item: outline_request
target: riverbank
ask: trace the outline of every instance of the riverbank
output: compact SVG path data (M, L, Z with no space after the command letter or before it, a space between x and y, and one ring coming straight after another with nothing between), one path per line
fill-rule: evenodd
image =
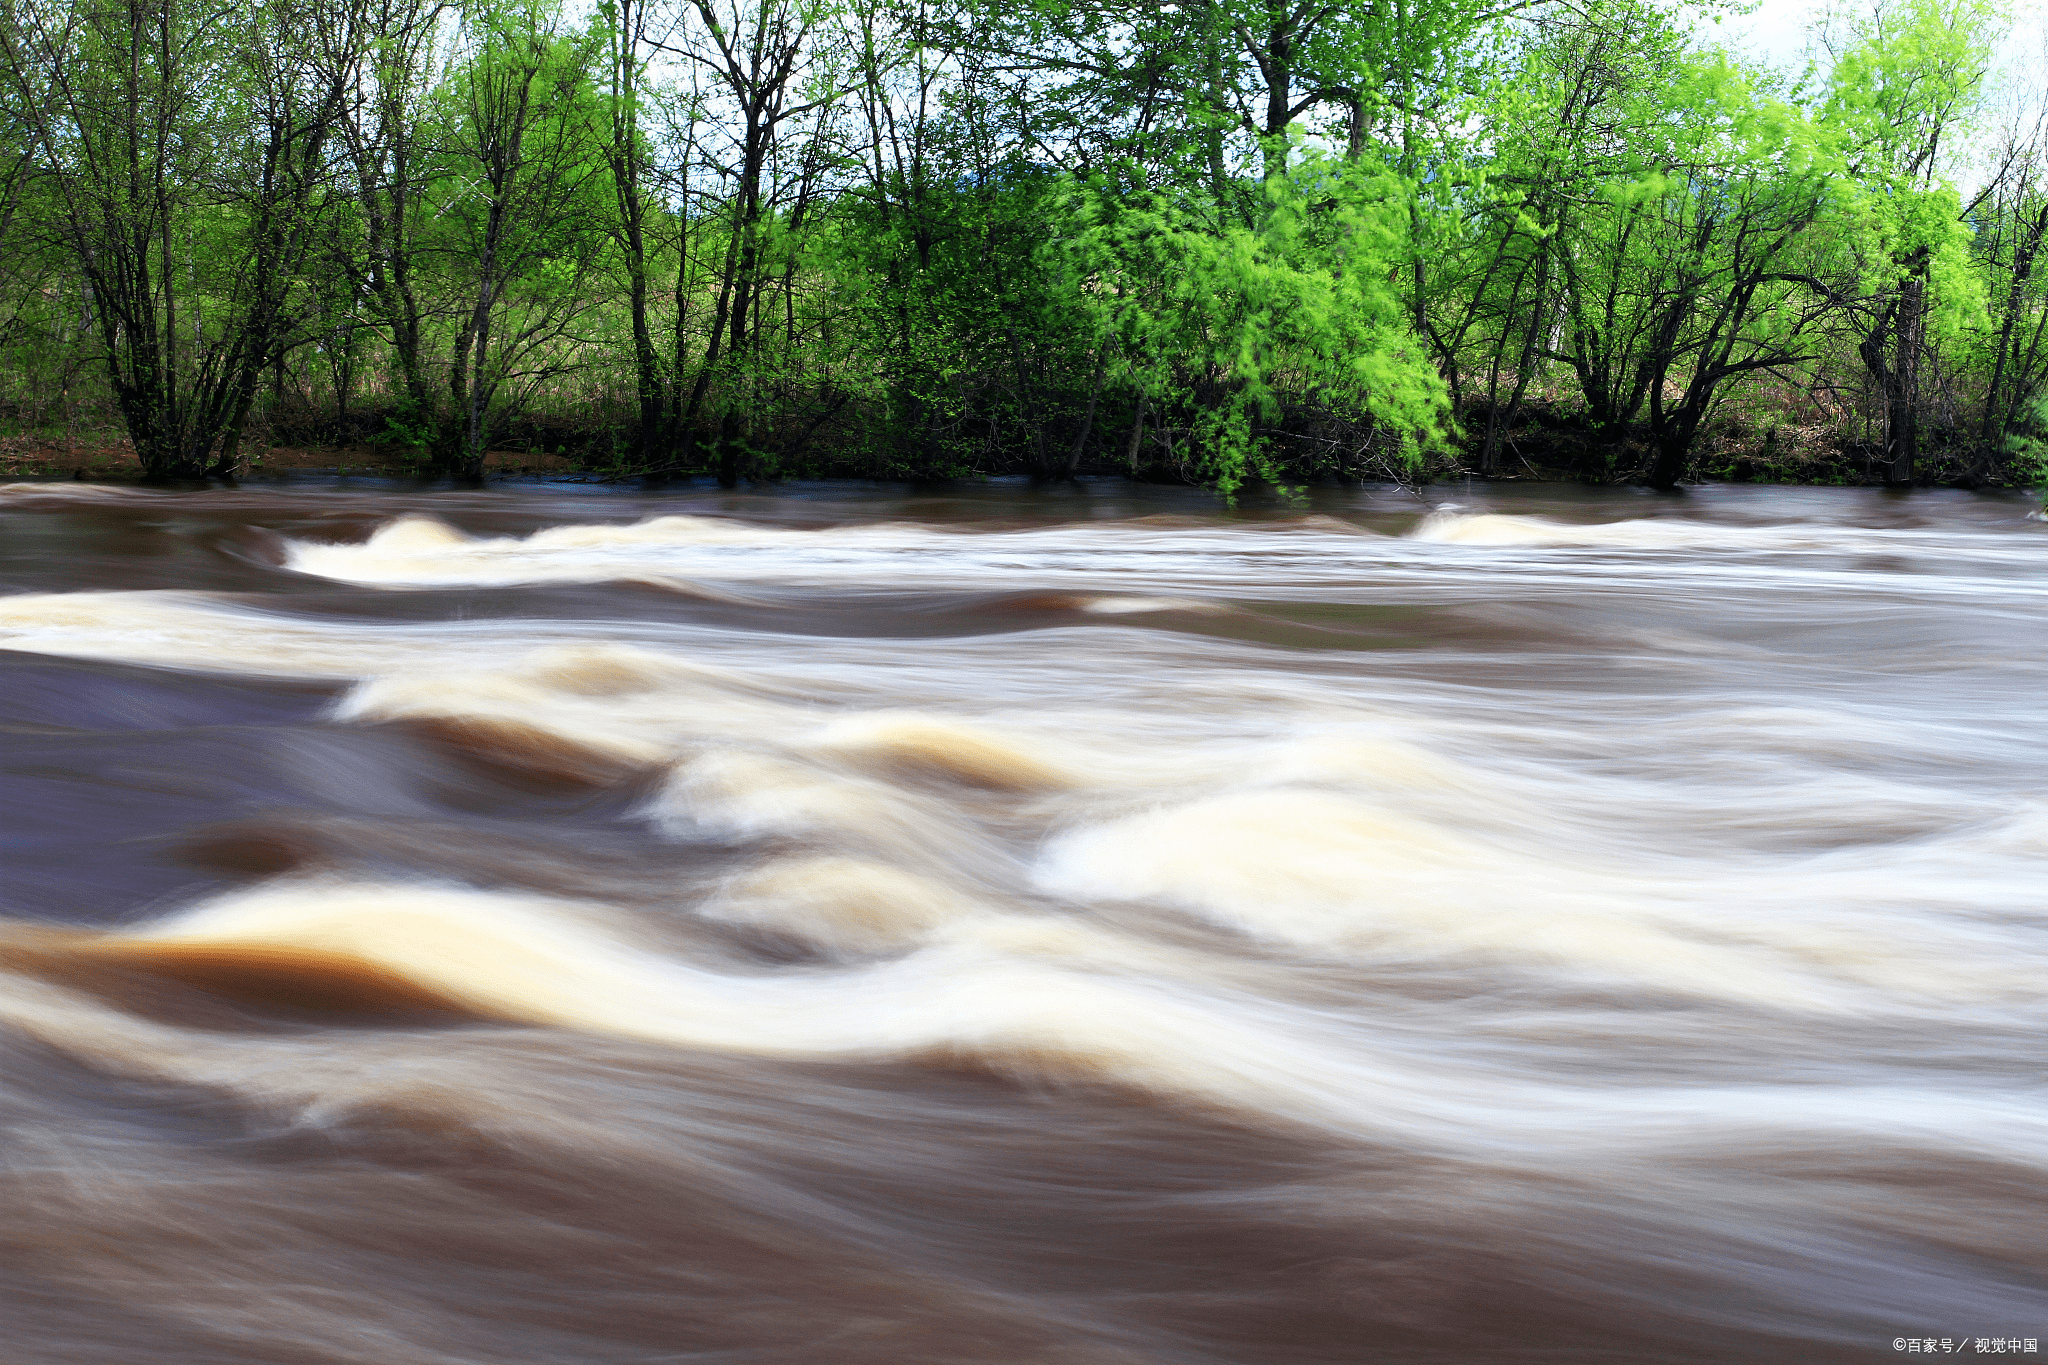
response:
M1412 471L1379 464L1354 471L1303 469L1292 476L1300 484L1352 484L1392 477L1423 484L1469 480L1599 485L1635 483L1649 463L1650 451L1639 439L1605 440L1570 415L1533 405L1496 446L1488 473L1482 414L1467 414L1464 434L1451 450L1428 456ZM1804 486L1891 487L1883 443L1853 438L1837 425L1725 420L1701 431L1686 482ZM132 445L118 429L86 429L65 433L36 432L0 437L0 479L67 478L124 482L143 476ZM365 442L264 445L259 441L246 445L245 477L280 472L414 476L421 466L388 446ZM2030 488L2041 480L2036 468L2000 458L1951 431L1928 437L1915 487ZM486 453L485 476L584 474L599 477L621 477L620 462L606 458L505 447ZM876 478L927 481L914 471L872 469L808 455L749 483L790 479ZM1186 484L1198 481L1187 467L1150 463L1133 472L1125 462L1099 456L1079 462L1077 474L1153 484ZM1029 475L1028 468L997 465L946 471L937 477L966 481ZM580 447L593 452L604 444L588 439Z
M140 480L143 470L130 442L118 433L85 431L66 438L32 440L20 437L0 439L0 479L72 478L124 482ZM393 457L388 448L365 444L341 446L279 446L253 450L244 462L247 475L281 471L404 475L417 467ZM577 463L564 458L514 450L488 451L484 464L488 473L574 473Z

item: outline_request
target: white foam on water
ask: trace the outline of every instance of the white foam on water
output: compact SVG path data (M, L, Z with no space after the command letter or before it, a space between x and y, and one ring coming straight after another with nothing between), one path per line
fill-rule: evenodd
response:
M315 620L255 609L222 595L181 591L37 593L0 598L0 648L66 656L275 677L360 678L461 658L472 641L475 655L504 659L503 632L481 622L482 629L451 629L445 625L373 625ZM540 632L573 639L580 633L569 626Z
M0 483L0 504L58 503L68 501L105 502L152 497L152 490L116 485L71 482L18 482Z
M1991 663L1961 662L1936 639L1932 669L1976 669L1971 693L1872 685L1877 659L1799 672L1782 638L1929 609L1979 610L2018 642L2048 585L2015 569L2042 548L2024 533L1719 526L1663 517L1586 526L1482 515L1437 518L1403 539L1342 526L1092 526L972 533L901 525L795 530L696 515L478 539L421 517L390 523L363 545L297 545L294 569L391 587L653 578L723 590L770 582L858 592L938 585L1083 587L1072 627L917 642L781 634L768 612L741 628L594 620L386 623L298 617L203 593L76 593L0 599L0 646L80 657L356 683L331 713L340 723L430 723L494 751L589 756L588 781L644 781L639 817L668 839L711 843L739 869L675 913L808 951L796 966L725 971L665 954L624 909L452 887L287 882L135 930L134 942L359 959L490 1017L690 1048L817 1060L964 1059L1034 1083L1105 1082L1239 1115L1507 1162L1642 1161L1693 1143L1883 1134L2040 1164L2042 1106L1995 1086L1889 1069L1856 1052L1856 1031L2031 1036L2048 1015L2044 802L2024 771L2043 735L2024 698L2032 657L1999 635ZM1666 611L1626 643L1550 644L1683 683L1670 694L1529 682L1543 655L1437 656L1450 678L1433 682L1414 655L1271 650L1177 633L1168 614L1289 596L1374 604L1520 602L1567 591L1623 610ZM1815 1037L1813 1059L1730 1074L1750 1040ZM1759 630L1713 650L1687 638L1673 604ZM1641 1061L1659 1048L1716 1061L1705 1076ZM1880 551L1907 565L1863 572L1827 558ZM1607 1077L1604 1048L1636 1059Z
M730 881L701 911L709 919L787 935L830 953L859 955L911 947L930 939L936 932L990 911L967 894L933 877L908 872L895 865L843 857L815 856L776 861Z
M1946 717L1888 727L1813 706L1726 708L1669 736L1667 723L1561 722L1436 707L1422 690L1405 711L1354 697L1341 679L1275 682L1218 668L1199 692L1184 677L1151 701L1151 661L1105 654L1078 707L1063 634L1033 633L926 650L930 672L907 670L891 641L816 646L773 668L782 638L700 630L666 642L545 641L557 624L480 622L424 626L297 620L190 593L81 593L0 599L0 632L11 647L260 673L366 677L334 709L343 722L436 721L497 755L553 754L666 773L643 814L676 839L793 842L829 866L891 867L912 885L944 885L953 870L1011 900L1050 896L1076 907L1153 904L1269 943L1363 962L1472 961L1765 1006L1839 1013L1910 1013L1938 1000L2026 1003L2047 960L2019 925L2048 848L2007 834L1987 858L1999 805L1838 765L1845 755L1891 766L1939 757L1961 737ZM1909 839L1847 853L1773 847L1772 834L1836 807L1908 832ZM887 946L876 895L848 893L845 927L814 935ZM1677 830L1667 851L1630 838L1650 820ZM905 923L939 923L921 895L907 892ZM763 925L775 916L750 892L732 900ZM1702 865L1695 826L1722 864Z
M1379 535L1332 517L1314 516L1276 522L1165 527L1143 522L1094 522L1027 530L970 531L891 523L796 529L710 516L673 514L630 525L562 525L519 537L472 538L423 517L401 517L359 544L290 543L288 565L304 573L381 586L489 585L643 579L711 593L758 585L965 585L998 576L1008 587L1093 588L1104 595L1074 604L1086 614L1123 615L1227 610L1201 594L1251 589L1261 597L1354 600L1367 580L1443 593L1483 575L1497 588L1504 573L1529 589L1555 591L1590 582L1657 576L1685 584L1725 581L1737 572L1748 582L1842 589L1870 581L1833 565L1845 556L1886 555L1921 559L1946 571L1909 585L1914 595L1954 596L1979 580L1951 571L1958 562L1998 576L2039 561L2039 547L1977 530L1875 529L1815 522L1739 525L1673 516L1581 524L1534 517L1438 510L1402 537ZM1724 562L1684 556L1687 551L1712 551Z
M1730 526L1678 518L1575 524L1533 516L1439 512L1427 517L1410 535L1413 540L1436 543L1514 547L1577 547L1643 550L1689 549L1699 547L1773 549L1810 548L1840 549L1867 540L1871 533L1820 525Z
M1226 795L1077 831L1052 843L1036 874L1041 889L1072 898L1124 898L1179 906L1261 939L1368 960L1475 959L1792 1010L1879 1012L1999 998L2039 1005L2048 996L2039 977L2041 946L2027 932L1985 933L1970 924L1930 920L1892 862L1889 885L1812 871L1732 875L1715 885L1672 867L1620 867L1582 849L1565 856L1481 841L1379 806L1319 792L1280 789ZM1866 911L1862 919L1798 902L1824 887ZM1913 880L1927 891L1943 884L1925 873Z
M1266 1120L1403 1143L1419 1151L1509 1163L1585 1163L1758 1131L1830 1133L1882 1121L1898 1132L1965 1124L1957 1146L2038 1164L2048 1107L2009 1099L1959 1098L1947 1114L1917 1124L1884 1089L1681 1084L1617 1086L1519 1074L1488 1060L1429 1047L1428 1040L1236 992L1174 959L1080 927L1016 916L936 915L919 928L926 947L872 965L765 975L721 973L677 961L635 941L631 926L607 906L447 887L292 880L229 896L90 945L100 959L147 965L169 954L318 975L372 969L488 1018L734 1053L812 1060L959 1059L1033 1082L1105 1082ZM117 1067L202 1081L316 1108L338 1101L330 1087L237 1063L238 1053L82 1005L63 992L0 989L0 1019Z
M1198 600L1157 597L1100 597L1085 601L1080 608L1083 612L1096 615L1134 615L1173 612L1189 612L1201 614L1225 614L1229 609L1218 604Z

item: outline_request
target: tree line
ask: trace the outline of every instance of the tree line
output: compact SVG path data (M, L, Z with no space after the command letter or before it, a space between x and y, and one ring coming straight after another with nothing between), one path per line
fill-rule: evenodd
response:
M1397 476L1432 465L1494 475L1547 467L1665 487L1803 444L1813 469L1906 483L2034 481L2048 432L2048 128L2037 89L1995 79L1990 52L2009 19L1989 0L1886 0L1830 20L1802 74L1745 61L1702 39L1709 11L1651 0L920 0L601 0L592 8L542 0L0 0L0 336L8 410L27 426L115 413L151 475L226 475L290 431L375 443L419 467L472 476L506 443L617 472L743 479L814 471L892 476L1101 471L1210 483Z

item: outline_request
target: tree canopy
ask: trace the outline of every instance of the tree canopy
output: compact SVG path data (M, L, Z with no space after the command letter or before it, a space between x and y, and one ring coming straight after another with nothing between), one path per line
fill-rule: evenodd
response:
M493 448L564 454L605 471L741 479L823 471L883 475L1108 471L1213 484L1549 468L1663 486L1763 459L1795 436L1834 452L1815 472L1974 483L2037 477L2048 367L2048 293L2037 265L2048 222L2048 136L2038 92L1997 82L1989 54L2004 17L1985 0L1875 0L1820 33L1817 64L1798 79L1714 48L1693 9L1654 0L1498 4L1487 0L1178 0L1174 3L773 0L472 0L265 0L227 12L189 0L8 0L0 9L0 326L9 412L28 427L115 413L152 474L228 474L294 431L473 476Z

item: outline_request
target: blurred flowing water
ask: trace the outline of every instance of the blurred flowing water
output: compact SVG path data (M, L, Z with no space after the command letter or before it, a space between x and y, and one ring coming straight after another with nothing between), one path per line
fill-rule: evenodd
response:
M2048 531L2018 496L1714 487L1677 500L1551 487L1311 490L1305 503L1223 509L1196 493L1103 483L921 494L855 485L651 494L554 484L451 493L355 480L179 492L62 485L0 486L0 1104L0 1292L9 1362L638 1362L1112 1365L1401 1361L1851 1361L1894 1355L1894 1339L2046 1336L2048 886Z

